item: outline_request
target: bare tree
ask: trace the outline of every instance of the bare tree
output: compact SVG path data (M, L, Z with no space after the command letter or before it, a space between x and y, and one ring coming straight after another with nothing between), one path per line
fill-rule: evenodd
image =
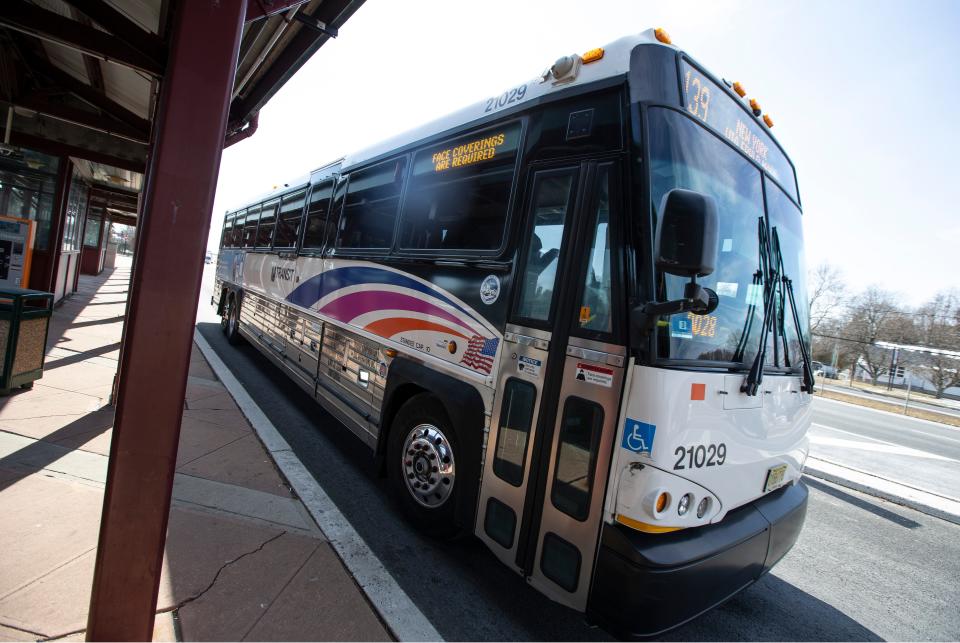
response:
M909 323L902 311L898 307L895 295L876 286L871 286L851 301L846 320L843 326L843 335L848 341L845 349L854 356L851 363L860 366L875 386L881 377L889 371L891 352L876 346L876 341L905 341L905 323Z
M960 294L954 289L937 295L918 310L915 323L918 333L918 343L934 351L920 353L917 360L920 369L936 390L936 397L940 399L947 388L960 386L960 359L950 353L960 352Z
M839 268L829 263L821 263L808 273L809 292L810 322L811 332L816 333L829 319L837 319L842 311L848 296L847 286Z

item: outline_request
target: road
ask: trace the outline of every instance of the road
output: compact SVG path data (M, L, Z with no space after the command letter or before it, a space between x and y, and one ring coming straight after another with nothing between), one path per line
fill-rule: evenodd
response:
M876 440L880 440L927 452L960 461L960 428L951 426L878 411L868 408L822 398L814 398L813 422L817 425L829 427Z
M891 481L951 499L960 501L960 429L948 425L920 420L827 399L815 398L813 402L813 424L810 431L811 456L872 474Z
M798 543L772 573L724 605L669 635L668 640L735 640L748 639L801 640L960 639L960 526L811 479L811 494L807 522ZM585 624L581 615L550 602L503 566L473 537L446 544L424 538L405 522L391 499L386 483L374 476L370 451L250 345L228 346L215 323L201 322L197 327L291 445L294 451L396 580L447 640L608 640L608 634ZM856 429L862 420L817 405L815 412L818 419ZM926 427L928 448L943 438ZM209 319L208 291L199 318ZM884 431L882 419L871 423L870 431Z

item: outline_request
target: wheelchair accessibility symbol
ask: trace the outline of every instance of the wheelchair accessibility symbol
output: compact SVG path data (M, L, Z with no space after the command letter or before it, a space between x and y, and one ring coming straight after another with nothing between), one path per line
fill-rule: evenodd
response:
M655 425L642 422L628 418L625 423L623 438L621 446L626 449L639 454L643 454L652 455L652 448L656 429Z

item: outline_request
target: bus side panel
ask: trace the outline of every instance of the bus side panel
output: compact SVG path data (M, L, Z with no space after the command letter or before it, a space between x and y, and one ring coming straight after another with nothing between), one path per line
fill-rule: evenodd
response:
M487 291L488 306L481 302L483 282L491 283L489 271L463 267L431 271L427 268L404 264L402 269L371 261L301 257L292 276L295 286L284 296L283 287L259 277L270 272L265 266L246 265L244 274L274 298L285 298L287 304L313 313L319 318L362 336L375 338L403 352L414 352L426 358L439 360L484 378L491 385L496 358L502 346L502 326L491 322L487 316L509 297L498 276L495 298ZM452 289L472 293L468 298L460 298Z
M385 388L394 360L388 349L419 365L418 381L434 384L444 381L462 384L476 402L460 404L466 394L453 392L456 387L429 389L445 400L454 400L451 417L470 407L474 419L457 422L472 428L466 442L478 469L493 396L491 374L503 336L479 311L434 282L409 272L367 261L336 260L305 256L292 261L265 253L251 253L234 262L235 270L242 271L243 301L240 314L241 330L260 350L289 373L370 446L377 446L381 425L387 426ZM475 299L480 300L479 284L488 272L458 267L456 278L436 279L446 283L477 281ZM469 515L473 507L461 510Z

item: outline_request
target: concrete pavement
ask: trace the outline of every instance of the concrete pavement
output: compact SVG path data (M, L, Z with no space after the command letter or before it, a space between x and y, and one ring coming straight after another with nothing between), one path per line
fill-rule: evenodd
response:
M960 430L949 426L883 412L823 398L814 398L813 424L810 431L811 451L805 468L808 474L892 501L947 520L960 523Z
M390 640L391 635L252 430L249 424L201 354L194 350L190 366L154 638L160 640ZM31 389L0 399L0 554L0 640L82 639L86 624L113 416L109 401L117 360L129 275L129 264L99 278L81 277L81 291L56 310L52 321L44 377Z

